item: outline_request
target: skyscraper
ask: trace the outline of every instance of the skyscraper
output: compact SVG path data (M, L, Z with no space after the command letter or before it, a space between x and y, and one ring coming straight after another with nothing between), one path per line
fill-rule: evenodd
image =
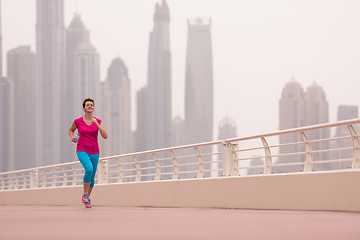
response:
M198 19L188 20L188 33L186 58L185 93L185 119L186 143L195 143L213 140L213 71L211 33L211 23L210 19Z
M80 14L75 14L69 26L66 31L67 43L66 47L67 49L67 78L68 108L67 106L68 112L67 121L70 124L73 119L77 117L82 113L81 105L83 96L79 96L81 92L79 79L75 72L76 70L75 56L75 52L80 45L85 42L87 43L90 41L89 37L89 33L81 19ZM83 88L87 87L85 85Z
M2 53L2 13L1 0L0 1L0 77L4 76L3 75L2 68L2 56L3 58Z
M100 118L102 117L100 113L101 109L101 100L100 93L101 89L100 72L100 58L94 46L90 42L90 34L83 23L79 14L75 14L67 30L67 101L68 99L66 121L70 127L72 121L82 115L83 115L83 110L81 105L83 100L88 97L95 99L95 115ZM62 161L65 162L74 161L76 158L73 143L72 145L68 138L65 138L63 145L63 157Z
M212 51L211 28L211 20L196 18L197 19L188 20L188 36L187 41L186 64L185 87L185 134L186 144L196 143L213 140L213 74ZM212 146L199 149L201 153L210 153ZM202 160L207 161L211 160L211 157L207 157ZM205 169L210 169L210 164L205 165ZM191 165L189 168L193 168Z
M306 118L305 120L306 126L314 125L318 124L327 123L329 119L328 103L326 99L326 95L321 86L320 86L314 82L307 90L304 96L305 98L305 114ZM330 137L330 129L326 128L307 132L307 136L310 141L313 140L325 139ZM311 143L311 147L313 151L315 151L329 148L329 143L329 141L318 143ZM314 161L319 160L329 160L329 153L321 152L319 153L313 153L313 157ZM316 170L329 170L330 168L329 162L322 164L314 164L313 169Z
M285 86L282 93L282 96L279 102L279 116L280 114L279 129L281 130L301 127L305 126L305 109L304 92L302 87L293 77ZM286 134L284 135L280 135L280 144L293 143L302 141L300 134ZM279 149L280 154L284 154L303 151L303 144L297 144L299 145L283 146ZM282 156L278 159L277 163L299 162L305 158L300 155L296 156ZM286 166L286 171L298 171L304 167L301 166ZM280 169L279 171L285 171L285 167ZM277 167L273 170L276 171Z
M105 90L103 102L104 118L105 125L109 134L110 141L105 145L104 154L108 156L124 153L129 153L131 149L131 130L130 93L130 80L128 76L127 68L122 59L118 58L115 58L108 69L107 78L105 84Z
M185 143L185 123L183 119L179 116L177 116L173 119L172 128L172 137L171 146L177 146L184 145Z
M13 99L13 83L8 79L4 77L0 76L0 112L2 116L0 119L0 123L2 127L0 129L0 136L2 136L0 139L0 172L9 171L14 170L14 123L13 112L14 108Z
M36 16L36 105L36 117L35 121L36 125L36 157L37 165L49 165L61 162L61 149L62 143L61 139L68 138L68 134L65 129L69 128L68 123L64 119L66 104L66 84L65 53L66 55L65 44L64 11L64 0L37 0L36 5L37 9Z
M308 87L306 92L304 92L300 84L295 81L295 79L293 79L285 85L280 102L280 130L295 128L319 124L328 122L329 117L328 108L328 103L326 99L326 95L322 88L318 84L314 83L312 86ZM304 152L304 144L300 134L290 134L280 135L280 144L297 143L293 145L280 147L280 154ZM329 155L326 153L316 151L329 148L329 142L324 143L312 142L311 147L313 151L313 160L329 160ZM330 137L330 133L329 129L309 131L306 134L309 141L322 139ZM306 155L302 154L303 155L280 156L277 163L297 162L304 161ZM298 171L304 168L301 164L298 166L292 166L282 167L281 169L288 171ZM313 169L316 170L325 170L330 168L329 164L314 164Z
M188 20L188 33L186 57L185 90L185 119L186 143L196 143L206 141L211 141L213 137L213 100L214 102L213 89L212 50L211 41L211 21L203 19L197 18L198 19Z
M229 117L225 117L227 118L224 118L220 121L219 126L218 139L225 139L237 137L237 131L236 122L232 119Z
M0 119L0 123L2 127L0 129L0 136L2 136L0 139L0 172L5 171L14 170L14 160L13 155L14 151L13 126L14 128L13 121L14 121L13 116L14 105L13 104L13 83L2 75L2 35L1 14L2 16L1 7L1 0L0 1L0 112L2 116Z
M90 42L82 42L77 48L74 52L74 58L75 60L74 65L75 81L71 83L75 91L73 96L75 105L78 106L74 110L75 116L83 115L83 111L80 106L79 103L81 104L83 99L87 97L91 97L97 101L97 105L101 103L100 94L100 83L101 85L100 76L100 59L99 55L96 50Z
M150 34L148 60L148 73L146 119L147 125L146 129L147 133L146 135L147 149L154 149L166 147L170 145L171 133L171 58L169 34L169 20L170 22L169 8L165 0L163 0L161 5L155 4L154 25L152 32Z
M16 126L14 129L14 140L18 149L22 151L14 151L14 166L15 170L35 167L35 144L34 140L35 132L35 111L34 113L35 105L35 53L31 51L30 46L21 46L9 51L7 55L7 68L8 78L13 82L14 88L14 104L15 108L14 115L14 125Z
M137 127L135 135L135 151L139 152L141 151L145 151L147 147L146 144L146 122L146 106L147 98L146 96L147 88L146 86L141 88L141 89L137 91L136 105L137 113Z

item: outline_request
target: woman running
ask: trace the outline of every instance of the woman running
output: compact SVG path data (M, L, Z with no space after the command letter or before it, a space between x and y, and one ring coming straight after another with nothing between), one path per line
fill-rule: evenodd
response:
M76 150L78 158L85 170L85 174L83 180L83 186L84 192L82 197L82 201L85 205L85 207L90 208L92 207L90 199L90 195L94 186L95 180L95 176L99 159L99 155L98 134L98 130L104 139L107 139L108 135L105 129L104 125L100 119L93 117L93 113L95 108L94 100L90 98L86 98L83 102L83 109L85 113L83 117L78 118L74 120L69 130L69 135L72 142L77 143L77 147ZM77 128L79 136L78 138L74 136L74 133Z

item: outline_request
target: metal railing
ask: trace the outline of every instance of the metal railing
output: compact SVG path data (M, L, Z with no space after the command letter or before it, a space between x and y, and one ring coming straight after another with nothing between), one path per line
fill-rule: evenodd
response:
M154 150L119 155L100 158L96 178L97 184L105 184L146 181L154 181L213 177L240 176L259 174L288 173L292 172L329 171L352 168L360 169L360 145L359 136L356 131L360 124L360 119L285 130L272 133L239 138L234 138L216 141ZM0 173L0 191L82 185L84 171L79 161L74 162L34 168L10 172ZM330 137L332 131L340 128L347 129L347 134ZM288 136L291 141L284 142L283 138Z

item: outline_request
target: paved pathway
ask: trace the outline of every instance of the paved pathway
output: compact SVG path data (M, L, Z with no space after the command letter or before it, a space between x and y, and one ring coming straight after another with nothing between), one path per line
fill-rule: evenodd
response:
M163 240L192 239L201 240L224 239L228 240L237 239L259 239L264 240L287 239L295 240L314 239L319 240L323 239L330 240L360 240L360 213L300 211L275 211L224 209L157 208L97 207L90 209L72 206L0 206L0 240L22 239L31 240L50 240L55 239L68 240L72 239L87 240L109 240L113 239L136 240L141 239L148 240L152 239Z

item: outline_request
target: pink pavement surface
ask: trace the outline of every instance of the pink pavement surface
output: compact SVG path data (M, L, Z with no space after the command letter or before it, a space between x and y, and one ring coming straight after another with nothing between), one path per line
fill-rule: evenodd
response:
M74 239L89 240L95 239L99 240L120 239L128 240L143 239L171 240L184 239L208 240L217 239L260 239L264 240L283 239L298 240L296 239L356 240L360 240L360 213L336 212L301 211L255 210L223 209L160 208L130 207L94 207L90 210L80 206L0 206L0 240L22 239L31 240Z

